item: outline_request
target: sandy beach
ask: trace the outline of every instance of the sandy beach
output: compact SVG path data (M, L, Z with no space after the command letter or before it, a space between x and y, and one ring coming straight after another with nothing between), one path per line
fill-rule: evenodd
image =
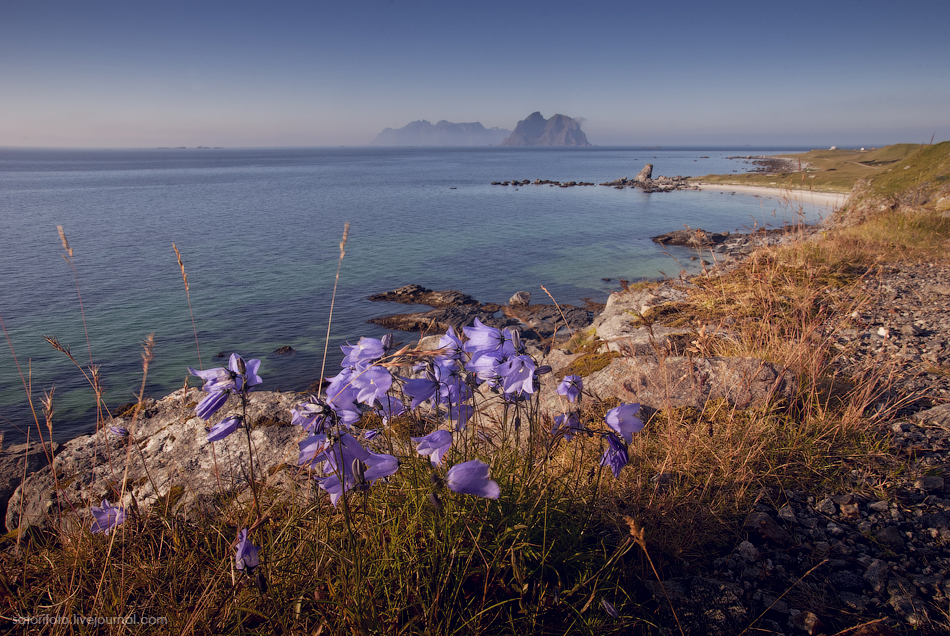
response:
M796 190L755 186L708 184L697 184L701 190L715 190L750 195L766 199L773 199L777 201L787 201L791 203L805 203L827 208L833 210L842 206L849 194L843 193L818 192L807 190Z

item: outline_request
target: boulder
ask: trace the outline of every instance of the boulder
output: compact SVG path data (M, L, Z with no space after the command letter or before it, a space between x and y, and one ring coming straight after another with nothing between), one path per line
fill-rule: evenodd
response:
M0 451L0 510L5 513L9 500L25 478L48 465L53 456L60 450L60 445L54 442L45 448L42 444L35 443L13 445Z
M8 530L56 526L58 519L88 523L88 509L105 499L129 509L133 501L141 513L161 499L170 512L193 513L210 510L228 498L221 495L239 495L248 488L248 444L244 428L213 444L207 441L206 427L231 414L240 414L240 401L234 396L209 423L194 416L194 406L204 394L196 389L177 391L157 401L151 399L135 423L128 418L115 418L108 426L121 426L130 431L129 439L117 437L106 427L94 434L78 437L64 444L51 465L42 468L30 475L11 497L5 519ZM271 483L287 478L277 468L285 464L296 466L297 444L304 436L302 428L290 425L290 409L304 398L300 393L257 392L251 394L247 412L254 452L255 480ZM120 494L123 476L126 480L125 495Z
M739 358L717 357L703 358L635 356L616 358L605 368L592 374L584 380L585 389L602 398L617 397L623 402L637 402L654 409L687 406L700 409L710 400L724 399L741 408L763 405L776 396L790 398L795 383L782 368L768 362L754 358Z
M523 306L527 306L530 304L531 296L530 292L526 291L519 291L512 296L509 301L509 305L515 307Z
M641 171L637 175L634 179L635 182L644 182L649 181L652 177L653 164L647 163Z

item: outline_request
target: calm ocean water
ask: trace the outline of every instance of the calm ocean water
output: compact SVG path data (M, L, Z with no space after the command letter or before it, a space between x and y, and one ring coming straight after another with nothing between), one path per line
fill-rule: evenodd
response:
M521 288L541 300L543 283L560 302L603 301L618 285L600 279L673 276L690 263L688 249L664 250L648 238L687 225L712 231L739 230L798 218L776 201L710 192L645 193L604 187L490 186L491 181L542 179L602 182L636 174L645 163L654 163L654 174L691 176L749 170L752 166L726 156L800 151L794 148L594 148L400 148L153 150L64 150L0 149L0 312L24 375L31 377L34 402L54 386L54 438L61 441L95 429L94 398L77 368L46 344L42 335L55 335L85 365L89 359L73 274L63 257L56 226L63 225L71 247L87 321L93 361L101 367L109 406L134 401L141 381L140 341L155 333L154 360L149 370L145 394L159 397L179 387L198 360L185 294L172 244L180 249L188 275L204 368L221 364L218 351L262 358L263 389L301 390L319 377L333 282L344 222L352 223L333 320L328 371L336 373L342 342L385 333L364 321L374 316L411 310L405 306L368 302L365 296L414 282L435 289L458 289L483 301L504 302ZM20 440L33 419L8 345L0 351L0 426L9 442ZM290 357L271 354L287 344L298 352ZM815 220L824 210L804 209L806 220Z

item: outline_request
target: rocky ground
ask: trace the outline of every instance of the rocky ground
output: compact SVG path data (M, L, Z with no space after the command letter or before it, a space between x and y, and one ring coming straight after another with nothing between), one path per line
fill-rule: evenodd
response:
M687 634L735 634L751 625L755 633L881 635L895 633L947 634L950 629L950 497L946 482L950 444L950 356L947 340L950 324L947 302L950 292L950 266L925 263L888 265L868 274L863 286L869 301L852 315L852 326L834 334L843 372L874 366L890 370L890 388L883 397L894 407L876 424L890 443L879 471L853 470L853 487L837 492L763 491L754 511L745 522L746 537L731 553L716 559L701 575L663 583ZM652 585L661 612L669 612L663 588Z

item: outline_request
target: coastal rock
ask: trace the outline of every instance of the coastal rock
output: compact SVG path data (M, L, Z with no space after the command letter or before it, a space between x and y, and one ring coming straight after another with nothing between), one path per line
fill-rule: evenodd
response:
M205 428L240 408L240 402L234 396L210 423L194 417L194 408L203 393L196 389L178 391L160 400L149 400L143 415L134 423L126 418L116 418L109 426L122 426L130 431L130 438L119 438L105 427L97 433L76 438L64 444L51 465L37 470L20 485L10 499L5 518L7 530L49 527L61 518L75 522L88 523L88 508L99 505L103 499L128 507L135 504L141 512L159 501L171 512L193 513L212 510L223 494L239 495L247 490L249 472L247 439L243 429L214 444L207 442ZM276 469L284 464L295 465L298 441L303 438L302 429L290 425L290 410L301 398L294 393L259 392L251 394L248 409L255 463L255 480L274 484L282 478ZM120 496L123 475L127 477L125 497ZM135 445L129 454L126 443Z
M585 390L604 398L616 397L623 402L637 402L653 409L687 406L700 409L710 400L724 399L741 408L763 405L775 397L789 397L795 384L784 370L771 363L753 358L728 358L720 357L702 358L634 356L616 358L605 368L590 375L584 380Z
M499 145L506 146L591 146L580 127L580 123L576 120L566 116L558 114L549 119L545 119L539 112L534 112L524 120L519 121L514 131Z
M651 241L665 245L685 246L694 248L710 247L727 241L730 237L730 232L716 233L708 232L702 229L688 229L677 230L651 238Z
M528 306L530 303L531 296L530 292L524 291L519 291L514 294L509 300L509 306L515 307Z
M12 445L0 451L0 511L5 511L11 497L22 482L24 477L28 477L49 464L50 459L58 453L61 447L58 443L53 442L45 448L42 444L36 443Z
M456 290L434 291L416 284L411 284L399 288L393 291L368 296L368 300L376 302L385 301L406 304L422 304L437 308L454 307L469 305L481 305L477 300Z
M653 164L647 163L641 170L634 179L635 182L644 182L648 181L652 178Z
M378 294L368 298L374 301L390 301L408 304L426 304L436 308L431 311L389 315L371 319L367 322L391 329L429 334L446 331L450 326L460 333L462 327L472 325L475 317L488 326L497 328L514 327L519 329L523 338L530 340L549 338L562 330L577 330L587 328L593 319L591 312L585 309L569 305L562 305L560 312L554 305L532 305L528 304L503 306L495 303L482 303L460 292L452 290L435 292L418 285L407 285L391 292ZM519 298L530 303L530 293L522 291L512 296L512 302Z

